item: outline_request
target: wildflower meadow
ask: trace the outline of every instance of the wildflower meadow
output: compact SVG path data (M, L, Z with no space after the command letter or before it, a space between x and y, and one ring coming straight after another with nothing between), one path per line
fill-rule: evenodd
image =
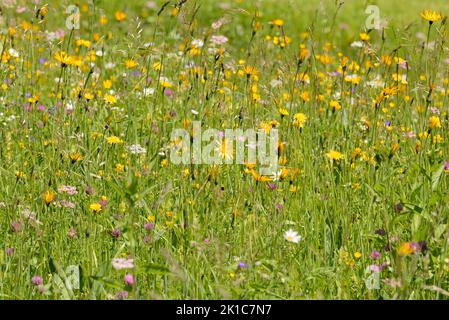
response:
M152 300L159 299L330 299L449 299L449 63L448 28L449 2L445 0L276 0L124 0L0 0L0 299Z

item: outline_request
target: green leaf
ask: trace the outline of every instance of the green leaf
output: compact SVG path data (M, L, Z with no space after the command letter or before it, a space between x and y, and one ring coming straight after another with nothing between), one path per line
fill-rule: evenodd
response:
M154 263L149 263L139 268L138 267L138 272L142 272L143 273L148 274L165 275L170 273L170 269L167 267L162 265L152 264Z
M440 179L444 169L444 166L440 165L438 165L438 167L432 172L432 176L431 181L432 191L436 190L440 181Z

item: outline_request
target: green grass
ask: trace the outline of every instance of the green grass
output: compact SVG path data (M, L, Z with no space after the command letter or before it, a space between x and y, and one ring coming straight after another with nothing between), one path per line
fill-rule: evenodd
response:
M0 299L114 299L118 291L127 291L131 299L443 299L449 294L448 209L448 176L443 167L448 158L448 71L447 24L440 21L431 25L429 43L434 47L422 49L430 25L419 16L423 8L449 13L448 1L372 1L380 7L381 18L390 21L384 32L365 30L367 2L348 0L337 10L336 1L227 1L228 8L219 7L218 1L187 1L173 17L174 0L157 16L164 1L156 1L155 9L149 8L146 1L85 1L81 3L81 28L72 32L65 27L67 2L50 1L47 14L42 20L31 5L21 14L15 8L4 8L1 23L0 120ZM254 129L275 120L284 147L279 149L286 175L274 182L276 188L272 191L267 182L257 181L245 165L175 165L169 162L172 129L190 128L195 120L203 121L203 127ZM225 35L229 39L221 56L210 53L210 35ZM72 265L80 269L80 287L72 290L65 282ZM118 271L111 266L113 258L133 258L135 267ZM358 84L331 73L342 69L342 56L349 58L343 72L360 76ZM303 238L297 243L288 242L283 234L292 228ZM361 48L350 47L363 31L371 37ZM371 275L379 275L379 289L368 289L365 282ZM308 119L302 128L293 125L294 115L302 112ZM272 40L284 34L293 41L283 49ZM63 50L73 58L64 65L54 57ZM332 161L325 155L332 150L341 152L345 159ZM200 51L188 50L194 38L205 42ZM147 150L141 154L132 154L127 147L136 143ZM118 23L113 16L118 9L126 11L126 19ZM307 49L308 56L298 65L299 45ZM214 31L210 25L224 16L228 22ZM64 30L64 37L49 41L49 32ZM173 96L163 86L163 76L171 80ZM398 66L395 56L407 60L409 71ZM409 248L419 241L426 241L427 250ZM77 187L73 196L60 189L65 185ZM135 276L134 285L125 285L125 273ZM429 125L430 117L438 117L442 127ZM244 67L255 67L257 75L245 75ZM283 28L270 25L272 19L283 19ZM333 111L329 105L332 100L340 102L341 109ZM405 84L394 80L395 74L408 76ZM42 285L32 284L33 275L43 277ZM107 137L119 137L122 143L108 144ZM396 88L381 100L383 88ZM376 260L370 256L375 249L382 255ZM144 88L154 88L154 93L144 96ZM376 87L371 85L375 79L385 82ZM374 265L384 267L379 273L373 272ZM288 116L281 116L279 109L289 110ZM103 15L109 19L106 25L99 22ZM95 204L102 204L100 212L94 212ZM87 48L78 39L90 40ZM124 65L131 60L137 66Z

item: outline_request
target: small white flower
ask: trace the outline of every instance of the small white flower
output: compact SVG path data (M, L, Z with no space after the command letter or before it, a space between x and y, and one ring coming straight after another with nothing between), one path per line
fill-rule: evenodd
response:
M146 96L153 95L155 90L154 88L144 88L143 91L143 95Z
M365 44L361 41L356 41L352 42L350 46L354 48L362 48L364 45Z
M203 40L199 39L193 39L191 43L192 47L196 48L200 48L203 47L204 43Z
M295 243L298 243L301 239L302 237L295 231L291 229L289 229L284 233L284 237L287 241Z
M112 266L117 270L127 269L131 269L134 268L134 263L133 259L115 258L112 261Z
M212 35L211 38L211 42L217 45L220 45L226 43L228 40L229 39L225 36L221 35Z
M16 50L12 48L11 47L8 51L8 52L12 57L17 58L19 57L19 52Z
M133 154L141 154L146 153L146 148L143 147L138 144L134 144L128 147L129 151Z
M115 64L111 62L110 62L106 64L105 67L107 69L111 69L115 67Z

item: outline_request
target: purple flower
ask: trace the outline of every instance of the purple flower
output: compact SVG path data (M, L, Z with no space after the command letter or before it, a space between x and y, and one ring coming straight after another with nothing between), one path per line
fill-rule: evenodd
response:
M11 227L14 232L18 232L22 231L23 227L23 225L22 221L14 221L11 223Z
M445 171L449 171L449 162L447 161L445 161L444 165L444 169Z
M14 248L6 248L6 253L8 256L12 256L14 253Z
M31 280L34 285L39 286L43 284L43 278L40 276L37 275L33 276Z
M147 223L144 224L144 228L149 231L153 230L154 228L154 224L151 222Z
M283 210L284 206L283 204L279 203L278 202L275 206L276 209L279 210Z
M376 260L380 258L381 257L381 253L379 251L375 250L370 254L370 256L371 258Z
M119 300L123 300L128 298L128 292L126 291L117 291L116 295L116 299Z
M247 268L248 266L249 265L244 262L239 262L238 267L241 268Z
M164 89L164 94L170 98L173 98L174 93L172 89L166 89L165 91Z
M369 266L369 269L373 272L379 272L383 270L384 268L388 266L388 263L385 262L379 265L374 264Z
M402 212L404 208L402 204L401 203L397 203L396 205L395 203L394 209L396 213L398 213Z
M268 183L268 188L271 190L275 190L276 188L276 184L272 183Z
M386 121L385 122L385 126L389 127L391 124L392 123L388 120Z
M44 64L47 60L46 59L42 57L42 58L39 59L39 63L42 64Z
M119 238L122 234L121 230L118 228L116 228L112 230L111 234L113 238Z
M118 258L114 258L112 261L112 266L117 270L126 269L130 269L134 268L134 260L132 259Z
M375 234L382 236L385 236L386 235L386 231L382 229L379 229L375 231Z
M124 277L124 281L126 285L131 286L134 284L134 277L130 274L126 274Z

